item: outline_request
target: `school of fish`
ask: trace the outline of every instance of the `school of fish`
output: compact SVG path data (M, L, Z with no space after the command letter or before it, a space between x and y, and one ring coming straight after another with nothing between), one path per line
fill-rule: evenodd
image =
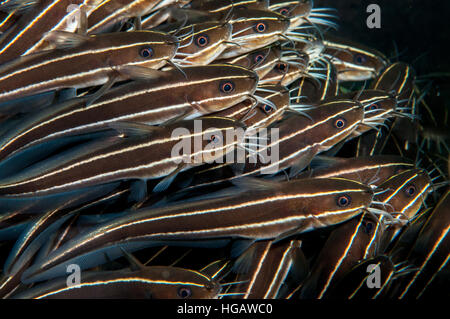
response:
M0 5L0 298L51 298L302 299L413 299L449 295L450 273L450 208L448 126L433 126L421 120L424 113L434 114L412 65L390 59L375 49L339 37L337 9L316 7L311 0L3 0Z

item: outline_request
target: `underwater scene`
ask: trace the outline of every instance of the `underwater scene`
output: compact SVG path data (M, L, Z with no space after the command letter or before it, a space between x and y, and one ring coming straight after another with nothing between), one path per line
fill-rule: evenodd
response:
M418 0L0 0L0 299L197 299L370 300L450 298L450 154L450 64L448 56L450 2ZM181 308L178 313L195 313L196 309ZM253 312L273 312L266 307Z

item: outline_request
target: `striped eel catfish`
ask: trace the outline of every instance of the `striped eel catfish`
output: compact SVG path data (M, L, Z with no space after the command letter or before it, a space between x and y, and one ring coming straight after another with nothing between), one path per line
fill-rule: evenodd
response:
M68 286L65 278L61 279L57 279L38 285L21 293L15 294L10 298L17 299L97 299L113 298L122 299L214 299L218 297L221 287L219 283L197 271L175 267L165 266L150 266L139 269L126 269L114 271L94 272L95 271L83 272L81 282Z
M268 133L273 128L278 129L278 138L269 141L265 144L253 149L262 155L249 154L245 159L245 163L236 175L237 170L224 170L223 165L214 166L196 174L195 179L187 190L194 188L230 181L245 176L274 173L291 167L290 175L294 176L309 164L313 157L319 153L327 150L347 137L362 122L364 114L362 106L359 102L351 100L337 98L324 103L319 107L302 112L308 116L291 113L278 122L274 123L268 127ZM269 151L279 155L276 159L267 159Z
M230 44L232 29L232 24L215 21L207 22L193 24L176 30L176 34L179 34L180 44L173 61L182 65L206 65L214 61ZM163 28L158 28L158 30L175 35L174 27L170 25ZM218 64L224 64L221 62L215 62Z
M117 181L133 179L143 180L159 178L177 173L199 163L211 162L229 152L242 143L237 135L224 139L225 136L236 132L237 128L242 128L242 124L234 120L214 117L206 117L199 120L186 120L164 126L154 127L142 124L118 123L114 126L121 134L106 141L99 141L100 147L94 148L75 149L44 161L40 162L29 169L0 180L0 198L5 200L9 199L56 194Z
M142 16L152 11L161 1L159 0L106 0L96 7L88 18L88 27L87 31L90 35L113 31L113 28L123 23L130 18Z
M338 26L335 23L328 20L325 18L336 18L336 16L326 12L334 9L328 8L313 8L313 0L270 0L269 10L276 12L290 19L291 23L289 30L294 30L298 27L305 23L316 24L323 25L335 28Z
M45 48L45 43L49 37L46 33L52 31L65 31L72 32L76 30L77 25L69 22L76 14L80 14L80 9L84 9L88 13L93 8L101 2L101 0L42 0L20 17L13 27L0 37L0 64L10 61L20 56L37 52ZM77 10L69 10L70 5ZM19 6L24 1L18 1Z
M345 158L318 156L310 163L314 168L299 174L294 178L323 178L338 177L358 181L364 184L378 186L393 176L404 171L412 169L415 167L413 162L405 158L399 156L387 155L380 155L376 156L371 156L351 158Z
M431 191L432 184L429 176L425 170L419 169L410 169L399 173L391 177L381 184L380 183L379 188L385 190L376 196L377 204L373 206L379 208L398 214L395 223L391 225L385 230L380 248L384 250L392 240L399 232L399 228L405 224L404 220L409 220L413 218L420 209L427 196Z
M112 123L123 121L141 122L151 125L160 124L179 117L194 117L199 116L228 108L249 98L253 95L258 81L257 75L253 72L238 66L224 65L209 65L184 68L184 75L175 69L165 72L159 77L145 80L145 72L142 80L129 83L110 89L89 106L89 97L77 98L48 108L41 112L36 112L28 115L15 130L11 130L0 138L0 159L4 159L15 152L40 143L64 136L77 134L102 128Z
M283 59L273 67L271 71L266 74L260 81L261 84L278 84L284 86L288 86L302 76L307 74L308 57L305 55L302 57L298 57L297 61L289 60L284 62Z
M383 203L384 207L388 210L392 209L395 212L403 214L409 219L416 215L431 190L432 185L428 173L422 169L409 169L392 176L377 187L386 191L376 196L378 201Z
M331 61L337 69L338 73L338 80L343 82L348 81L362 81L372 79L378 76L387 64L387 59L383 54L373 49L341 39L327 36L328 37L322 41L325 47L324 55L330 58Z
M408 64L400 62L396 62L391 65L384 70L372 84L372 88L378 90L383 90L387 92L394 92L396 98L400 101L399 104L403 105L404 102L409 102L414 92L414 87L416 75L414 69Z
M393 116L395 112L397 104L397 99L393 96L381 90L365 90L361 92L351 92L347 94L342 94L343 97L354 98L358 100L363 106L365 110L365 115L362 124L352 133L352 137L357 137L370 130L378 126L383 124L385 120Z
M292 84L295 90L292 91L292 101L298 104L318 104L327 99L335 97L338 93L338 88L337 71L333 64L326 58L323 68L315 71L316 73L322 75L316 78L312 78L309 76L303 76Z
M114 78L121 79L128 79L130 71L126 72L128 67L138 67L159 68L163 66L174 56L178 46L178 39L164 33L148 31L135 31L135 32L104 34L96 36L85 36L63 32L53 33L54 41L61 41L60 48L31 55L14 60L0 68L0 102L52 90L71 87L80 88L104 84Z
M283 86L264 85L266 86L258 86L256 90L257 95L274 104L272 105L263 101L259 102L255 107L253 102L248 100L240 103L220 112L214 113L215 116L234 118L235 119L244 122L248 130L252 129L263 128L280 119L284 113L290 107L289 98L289 90Z
M266 46L275 42L280 39L289 27L289 20L281 15L268 11L235 9L237 10L233 10L232 16L229 22L232 26L233 30L232 35L232 42L238 44L228 48L218 57L222 59L235 57L240 55Z
M194 0L195 1L185 0L181 1L179 0L176 3L151 14L142 20L142 26L146 29L154 28L170 18L177 20L186 20L187 24L197 23L214 20L221 21L228 21L232 13L237 9L246 10L267 10L269 4L268 0Z
M450 204L450 192L448 189L438 203L424 226L421 230L414 246L407 259L413 265L418 268L409 276L404 278L392 291L392 295L400 299L405 298L423 298L433 296L431 287L434 285L443 288L434 290L436 292L445 292L448 287L448 278L450 254L449 248L450 216L449 212ZM442 297L441 294L435 297Z
M272 183L251 179L242 179L240 184L244 191L239 191L235 194L215 198L194 200L158 208L143 208L121 217L113 219L79 235L48 255L46 259L33 265L25 271L22 280L41 280L52 276L61 271L65 272L66 263L80 263L81 267L93 267L106 252L110 258L117 256L118 245L128 250L154 245L166 244L170 241L176 245L183 241L197 241L196 245L201 244L198 240L211 240L239 238L252 241L257 240L282 238L299 233L339 223L358 215L371 204L373 193L371 188L356 182L342 179L319 179L295 180L279 183Z
M253 244L238 260L235 266L238 272L237 281L242 283L233 286L224 296L231 296L236 295L243 299L273 299L277 298L280 289L295 264L298 257L301 242L298 240L289 240L276 243L272 241L259 241ZM241 270L238 268L248 268Z
M267 73L269 73L281 57L282 52L280 47L276 45L272 45L261 49L255 50L237 57L225 59L221 59L216 61L218 63L225 64L229 64L241 66L250 69L254 71L258 74L259 78L263 78Z
M202 11L206 11L213 14L222 13L228 13L230 10L242 7L248 9L254 9L263 10L268 9L269 4L269 0L232 0L234 1L226 0L195 0L188 2L190 3L184 7L187 8Z
M377 250L377 244L382 233L382 228L378 222L366 212L359 216L339 226L332 231L314 264L311 268L312 270L307 279L301 284L300 297L308 299L323 298L330 288L341 279L343 275L361 260L367 258L373 257Z

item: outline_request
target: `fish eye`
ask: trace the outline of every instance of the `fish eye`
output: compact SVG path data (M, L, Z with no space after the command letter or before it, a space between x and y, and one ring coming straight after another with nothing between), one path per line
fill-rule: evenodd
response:
M413 196L413 194L414 196L416 192L416 188L415 186L411 184L410 186L409 184L405 190L406 195L409 197Z
M223 81L220 85L220 90L224 93L229 93L233 91L235 87L234 83L233 82L228 80L229 81Z
M145 58L148 58L153 56L153 49L149 47L145 47L140 50L140 55Z
M338 206L342 207L346 207L350 205L351 201L351 198L347 195L342 195L337 198L337 202Z
M374 103L370 105L368 109L369 110L374 110L379 109L379 107L378 103Z
M278 11L281 15L285 15L284 16L288 15L289 11L288 8L282 8Z
M221 139L220 138L218 135L211 135L210 140L210 142L215 143L219 143Z
M264 55L262 54L258 54L254 57L255 63L259 63L264 59Z
M277 69L278 70L284 73L286 72L287 68L287 64L285 63L278 63L276 67Z
M265 113L271 113L273 109L272 108L271 106L266 104L266 105L263 106L263 109Z
M189 298L192 294L192 292L190 288L188 287L180 287L177 292L179 297L184 299Z
M202 35L198 35L195 40L196 45L200 47L204 47L208 45L209 43L209 37L205 34L200 34Z
M334 126L339 129L340 129L344 127L346 123L344 119L340 118L336 120L335 119Z
M366 63L367 60L365 56L361 54L356 54L354 57L354 63L361 65L365 63Z
M267 25L265 23L261 22L255 25L254 30L259 33L265 32L267 28Z

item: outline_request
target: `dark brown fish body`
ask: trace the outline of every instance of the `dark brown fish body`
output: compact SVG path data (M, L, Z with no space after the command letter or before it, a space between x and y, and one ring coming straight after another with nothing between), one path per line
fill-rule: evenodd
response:
M14 27L9 29L6 33L1 36L0 41L0 65L16 58L22 55L33 53L39 44L42 43L42 39L46 32L54 30L58 30L62 31L59 25L62 21L67 20L73 12L68 11L69 5L86 6L92 6L97 4L101 1L95 0L45 0L40 2L21 17L16 23Z
M196 271L181 268L164 266L152 266L137 270L130 270L126 269L117 271L91 272L83 273L80 283L68 287L66 278L54 280L34 287L22 293L13 296L13 298L26 299L103 299L107 298L128 299L187 299L191 298L198 299L211 299L216 298L221 288L219 284L208 277Z
M277 166L281 169L295 165L307 158L310 160L305 165L307 165L314 155L327 150L347 137L358 125L363 117L363 110L360 104L351 100L341 99L337 99L324 103L320 107L303 112L309 117L301 115L295 115L289 116L268 128L279 128L279 136L278 141L272 141L261 149L263 150L276 145L279 149L279 161L268 164L263 164L259 161L255 164L249 163L245 170L246 174L251 172L256 173L261 167L268 168Z
M212 117L202 119L199 123L194 121L183 121L158 129L149 129L151 134L140 126L141 134L124 138L120 137L114 137L109 141L99 141L90 149L74 151L74 154L65 156L64 159L44 161L41 166L37 165L30 171L24 171L3 180L0 187L2 196L13 197L31 197L65 192L91 186L104 184L119 180L136 179L151 179L165 176L173 172L182 164L188 167L194 163L211 161L220 156L232 150L239 143L235 139L227 144L227 140L215 145L216 141L208 140L215 133L224 136L242 125L233 120ZM184 153L173 153L174 148L181 143L189 141L189 154ZM194 137L200 134L200 144L201 149L194 152L191 149L195 146ZM172 135L175 129L182 130L179 135ZM216 152L205 146L210 145ZM197 127L198 123L202 127Z
M428 194L431 192L431 181L427 171L420 169L409 169L392 176L384 182L378 186L382 189L388 190L377 196L377 200L389 205L393 207L385 206L388 211L392 210L393 211L404 214L409 219L413 217L419 210Z
M373 89L379 90L383 90L388 93L393 92L398 100L400 101L404 100L409 101L411 98L414 91L414 87L416 75L415 72L410 65L401 62L397 62L389 66L383 71L372 85Z
M321 106L304 112L311 118L293 113L268 127L268 136L273 128L278 130L278 139L270 140L265 144L253 149L258 152L259 156L252 154L246 155L241 174L231 173L223 170L224 165L207 169L198 173L192 187L205 186L235 179L244 176L259 174L272 174L290 167L295 167L296 171L305 168L316 154L327 150L347 137L361 122L363 118L363 107L357 102L344 99L337 99L327 102ZM272 151L279 155L276 160L267 158ZM212 172L216 170L223 172L218 180Z
M313 8L313 1L307 0L298 1L286 0L270 0L269 9L280 14L289 18L291 22L290 29L292 29L301 25L306 22L306 18L308 17L311 12Z
M236 9L233 12L231 20L228 22L233 26L232 42L239 44L231 46L222 53L219 58L223 59L235 57L248 52L264 47L273 43L280 39L281 35L288 29L290 23L288 19L278 14L269 11Z
M244 122L248 130L249 129L263 128L280 119L289 107L289 92L287 88L282 86L274 86L269 85L258 87L274 91L272 92L257 92L258 95L271 102L276 106L275 110L271 105L263 103L259 103L255 107L252 102L247 100L220 112L214 113L216 116L233 118L240 121Z
M378 156L363 157L349 158L323 158L323 164L317 168L300 173L296 178L323 178L338 177L358 181L364 184L378 186L394 175L406 170L414 168L414 163L407 159L397 156L382 155Z
M363 122L352 134L352 137L356 137L384 123L386 119L392 117L397 105L397 99L393 96L381 90L365 90L361 92L351 92L346 94L342 94L343 97L354 98L358 100L362 104L365 109L365 114Z
M335 66L337 68L339 81L362 81L374 78L379 75L382 70L386 67L387 63L384 55L377 51L345 40L327 37L327 39L323 41L325 48L324 54L327 55L332 56L331 61Z
M59 267L73 258L113 245L145 241L149 244L154 241L190 240L228 238L271 239L288 234L299 233L317 228L340 223L357 215L372 202L373 193L370 188L359 183L341 179L312 179L310 180L298 180L280 183L275 183L258 190L240 192L235 195L187 202L156 209L142 209L126 216L117 218L99 226L94 230L75 238L52 253L40 264L36 264L27 270L26 278L31 278L36 274L45 272L56 266ZM85 262L91 263L93 259L85 258Z
M395 274L394 264L388 256L382 255L362 261L345 274L341 280L333 287L331 287L329 293L325 298L334 299L351 299L364 300L381 298L385 297ZM373 275L375 276L379 275L379 287L375 286L369 288L368 283L372 279L368 277L372 274L367 270L373 268Z
M431 181L426 171L419 169L410 169L396 174L378 186L386 191L378 195L376 200L385 204L377 206L390 212L401 213L401 215L397 217L399 220L412 219L420 209L431 189ZM382 239L381 248L384 250L399 231L399 230L404 223L394 224L388 227L385 232Z
M242 281L244 282L233 287L228 291L231 295L235 292L243 293L239 298L246 299L276 299L282 285L295 263L297 255L301 242L297 240L290 240L277 243L273 243L273 241L260 241L255 243L241 256L242 261L249 264L249 269L242 271L237 277L236 281Z
M423 209L411 220L404 226L398 236L394 240L390 242L388 247L384 249L386 254L390 255L393 262L395 263L399 263L406 260L413 247L420 232L427 220L431 212L431 208ZM389 232L389 229L386 231Z
M17 14L13 12L9 13L0 12L0 34L6 33L10 28L16 25L16 23L20 16L20 14Z
M211 12L212 13L223 12L227 12L232 9L243 7L247 9L254 9L263 10L268 8L269 2L268 0L239 0L235 1L225 0L193 0L186 6L191 9Z
M307 299L316 298L322 299L329 289L342 278L344 274L357 264L360 260L373 257L377 248L377 242L379 238L381 230L377 221L367 214L363 214L337 227L330 235L311 269L311 274L302 285L300 296Z
M216 59L229 45L227 42L231 40L232 27L231 24L218 22L204 22L187 26L178 31L178 34L183 34L187 33L189 35L181 36L180 46L175 56L175 61L181 64L192 65L207 65Z
M246 99L253 94L257 83L257 77L255 73L240 67L225 65L210 65L202 67L189 67L185 68L186 77L177 70L166 71L164 76L154 79L137 81L119 86L108 91L90 105L86 106L87 98L78 98L30 115L24 120L22 125L2 137L0 158L4 158L25 147L48 141L59 137L97 130L116 122L130 121L144 123L151 125L159 124L184 115L189 115L193 117L207 114L227 108ZM222 88L227 85L231 85L231 90L226 91Z
M287 62L280 61L276 64L271 71L262 78L260 82L264 84L271 84L275 85L278 84L284 86L288 86L299 78L306 73L307 62L303 65L294 64Z
M326 70L314 71L323 75L325 79L319 78L314 80L309 76L305 76L301 77L298 81L294 83L293 87L298 87L298 89L294 91L294 96L297 97L293 102L299 104L317 104L327 99L332 98L336 96L338 92L337 70L331 62L326 64Z
M441 292L444 292L448 284L448 279L450 255L450 244L449 240L450 224L450 191L447 191L436 206L421 231L411 252L408 257L408 260L419 269L403 279L393 291L393 297L398 298L420 298L433 296L433 289L429 288L436 285L438 289L434 289L435 293L439 292L435 297L442 297Z
M254 71L258 74L259 78L263 78L266 74L270 72L281 57L281 51L279 47L275 46L270 46L265 48L253 51L249 53L233 58L226 59L222 59L215 61L218 63L223 63L241 66L250 69Z
M104 84L112 77L118 74L122 68L130 65L154 68L159 68L165 65L174 55L178 45L176 38L162 33L146 31L138 31L131 33L123 33L105 34L92 37L83 37L78 45L69 49L57 49L24 57L14 61L0 69L0 102L55 89L72 87L79 88Z
M111 28L120 23L125 21L130 18L144 15L148 13L158 4L159 0L108 0L102 2L90 15L88 19L88 34L97 34L105 31L109 32Z

